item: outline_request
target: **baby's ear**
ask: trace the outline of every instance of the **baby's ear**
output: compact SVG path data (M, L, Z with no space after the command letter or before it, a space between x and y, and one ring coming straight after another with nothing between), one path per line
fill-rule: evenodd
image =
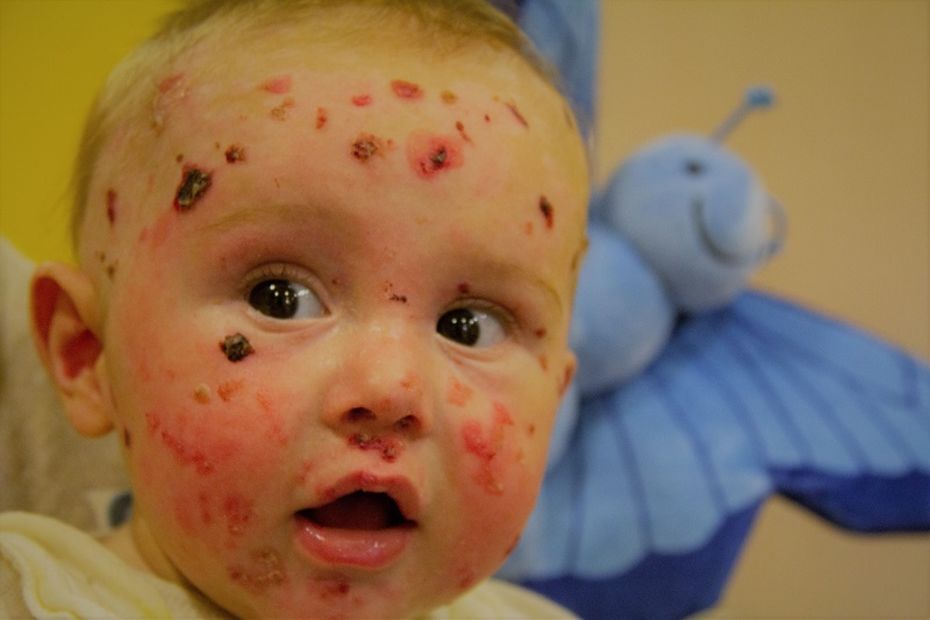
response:
M39 266L33 276L31 286L31 317L33 338L41 360L56 387L68 418L79 433L90 437L103 435L113 428L108 396L103 391L107 382L101 380L104 358L100 336L101 324L97 294L92 282L84 272L63 263L46 263Z

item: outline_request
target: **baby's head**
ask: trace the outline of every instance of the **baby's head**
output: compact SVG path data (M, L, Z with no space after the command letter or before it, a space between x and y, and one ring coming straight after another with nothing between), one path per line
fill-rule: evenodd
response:
M117 69L92 115L79 166L77 231L80 271L54 264L40 267L33 289L36 340L76 427L87 435L119 432L134 490L133 543L148 566L163 577L186 581L239 616L408 616L447 602L496 570L515 544L538 491L557 402L575 367L566 342L573 291L584 238L588 180L583 148L568 107L520 50L521 40L506 20L476 2L255 1L196 7Z

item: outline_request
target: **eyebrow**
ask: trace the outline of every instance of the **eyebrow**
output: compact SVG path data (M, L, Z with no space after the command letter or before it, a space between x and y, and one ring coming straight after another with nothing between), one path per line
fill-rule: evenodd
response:
M327 222L334 223L337 219L328 217L330 211L326 209L304 204L300 205L281 203L237 209L218 219L198 227L195 232L213 235L220 235L243 226L265 224L270 220L280 223L305 221L310 218L317 222ZM476 261L477 265L476 270L487 277L500 279L513 282L518 281L527 283L534 289L538 290L551 301L561 318L565 311L562 299L554 287L535 271L524 265L508 261L499 261L483 256Z
M525 282L534 289L538 290L551 301L561 317L565 310L562 298L553 286L535 271L523 265L510 262L500 262L492 260L484 260L478 268L485 278L496 278L508 281L518 281Z
M261 224L266 224L270 221L280 224L281 223L305 221L309 218L315 221L325 221L329 220L326 209L316 208L312 205L299 205L283 203L242 208L234 210L218 219L205 224L196 229L197 233L222 234L246 225Z

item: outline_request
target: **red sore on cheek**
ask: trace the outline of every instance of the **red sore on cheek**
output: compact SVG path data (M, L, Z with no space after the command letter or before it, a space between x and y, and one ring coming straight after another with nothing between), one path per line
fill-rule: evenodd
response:
M479 463L479 468L474 472L473 479L490 495L502 495L504 491L502 479L504 464L500 456L506 445L507 427L513 426L513 421L505 407L499 403L494 403L494 413L491 425L487 433L480 423L474 420L469 420L462 425L460 432L463 443L467 451L476 457Z
M252 502L238 495L228 495L223 502L223 512L227 526L227 530L230 535L235 537L240 536L244 533L246 527L253 518L253 509Z
M453 378L450 382L447 393L447 402L453 405L460 406L465 406L469 401L474 391L466 385Z
M253 552L250 558L250 563L246 565L234 565L229 567L228 572L230 578L252 592L261 593L270 587L283 585L288 581L286 571L282 561L276 552L270 549Z
M409 164L413 170L420 178L429 179L439 173L461 167L464 162L464 156L459 137L416 133L410 136L407 142L407 155Z

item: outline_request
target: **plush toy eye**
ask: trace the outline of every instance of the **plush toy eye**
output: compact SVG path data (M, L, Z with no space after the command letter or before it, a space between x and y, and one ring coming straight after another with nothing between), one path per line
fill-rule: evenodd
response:
M248 297L249 304L264 315L277 319L298 319L318 317L324 315L324 308L318 297L306 286L284 279L269 279L257 283L251 290Z
M701 175L704 171L704 166L700 161L692 159L685 162L685 170L689 175L696 176Z
M476 309L461 307L450 310L443 314L437 321L436 331L445 338L468 347L489 347L501 342L506 336L506 331L500 319L490 313Z

